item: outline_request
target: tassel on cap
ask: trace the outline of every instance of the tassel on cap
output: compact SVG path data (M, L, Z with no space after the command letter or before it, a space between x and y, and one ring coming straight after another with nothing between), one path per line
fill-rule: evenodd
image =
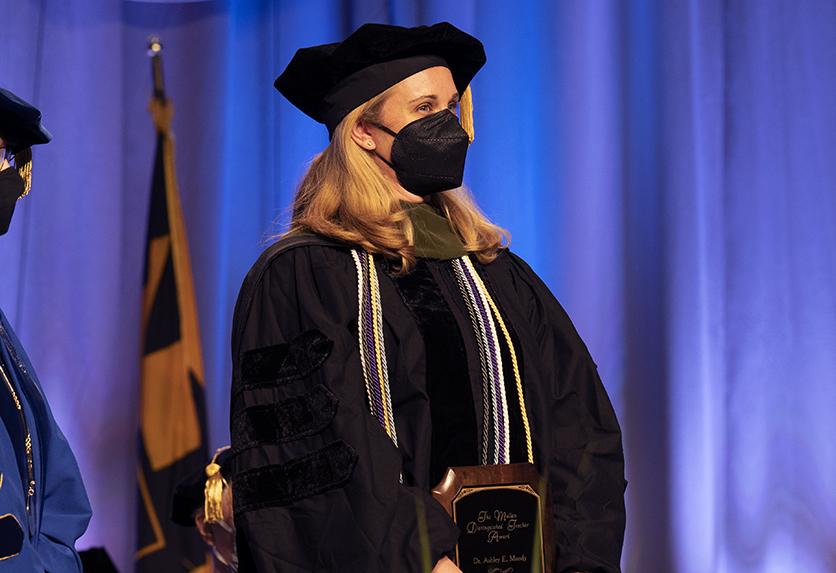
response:
M220 453L229 448L229 445L216 450L211 462L206 466L205 470L207 477L204 493L204 507L205 523L210 524L224 520L222 504L223 490L228 487L228 483L221 474L221 466L217 463L217 459Z
M460 106L460 122L463 129L467 132L470 143L474 142L475 135L473 121L473 111L472 92L469 85L464 91L461 96L459 104Z
M31 148L25 148L27 149L20 150L14 154L14 166L25 183L24 190L20 197L21 198L29 194L31 189L32 175L32 152Z

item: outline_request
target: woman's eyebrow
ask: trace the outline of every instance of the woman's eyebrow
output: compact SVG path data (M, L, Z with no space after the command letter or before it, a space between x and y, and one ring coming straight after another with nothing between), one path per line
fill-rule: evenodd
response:
M423 95L415 98L409 101L410 104L424 99L428 99L433 101L437 101L439 99L437 95L431 94ZM458 102L460 98L459 94L456 91L450 98L450 102L454 101Z
M411 100L407 103L413 103L423 99L429 99L434 101L438 99L439 98L435 95L422 95Z

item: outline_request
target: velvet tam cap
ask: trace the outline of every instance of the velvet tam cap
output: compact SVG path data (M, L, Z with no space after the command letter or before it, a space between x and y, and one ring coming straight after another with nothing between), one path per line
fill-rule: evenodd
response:
M425 69L436 66L445 66L450 70L460 95L464 93L473 78L486 61L484 47L479 40L446 22L410 28L381 24L364 24L342 42L326 44L299 49L280 76L274 82L275 88L300 110L318 122L326 125L330 137L341 120L354 109L404 79Z
M0 136L6 143L6 147L15 154L34 145L48 143L52 138L51 134L41 125L41 112L36 108L6 89L0 88Z

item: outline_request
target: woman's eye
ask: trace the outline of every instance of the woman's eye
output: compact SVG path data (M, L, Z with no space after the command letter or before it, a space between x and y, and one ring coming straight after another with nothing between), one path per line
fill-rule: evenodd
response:
M455 113L457 110L458 104L455 102L448 104L448 109L449 109Z

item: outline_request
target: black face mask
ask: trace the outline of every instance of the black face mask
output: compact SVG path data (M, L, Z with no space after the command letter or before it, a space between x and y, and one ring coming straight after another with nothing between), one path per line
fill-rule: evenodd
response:
M456 115L448 110L444 110L407 124L397 133L380 124L372 124L394 137L391 152L391 162L377 154L385 162L395 171L399 183L407 190L417 195L422 196L459 187L462 183L466 155L469 144L468 135L461 126Z
M8 168L0 172L0 235L5 234L8 230L15 208L17 201L23 193L25 185L23 180L15 168Z

